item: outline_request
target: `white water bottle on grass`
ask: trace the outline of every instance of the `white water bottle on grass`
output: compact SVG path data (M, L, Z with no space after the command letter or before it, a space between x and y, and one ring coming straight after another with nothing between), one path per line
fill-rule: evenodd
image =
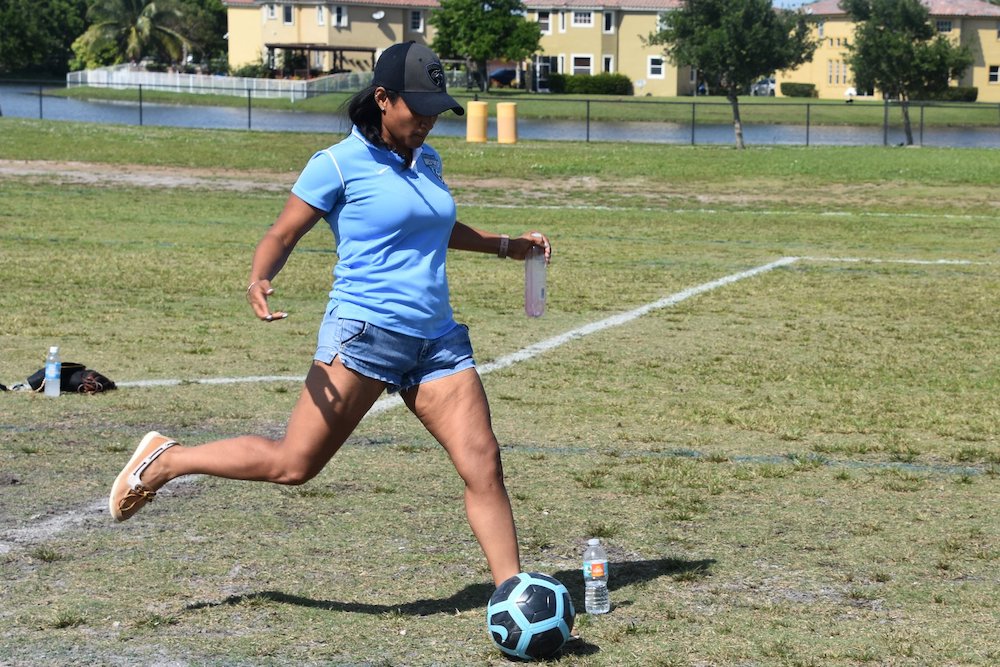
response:
M525 293L524 305L526 314L531 317L539 317L544 313L546 297L546 273L545 252L542 247L535 245L529 251L525 259Z
M607 555L598 538L591 538L588 542L588 546L584 553L583 562L583 572L585 587L585 609L588 614L602 614L610 612L610 597L607 583L609 574Z
M60 394L61 378L61 363L58 346L51 346L46 359L44 369L44 395L51 397L58 397Z

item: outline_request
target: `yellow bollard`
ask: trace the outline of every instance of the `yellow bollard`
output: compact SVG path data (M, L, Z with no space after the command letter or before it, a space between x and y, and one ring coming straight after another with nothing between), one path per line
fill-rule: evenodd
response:
M513 144L517 142L517 103L499 103L496 105L497 115L497 133L498 143L503 144Z
M467 117L467 134L466 138L467 142L484 143L487 141L487 124L488 106L487 102L479 101L471 101L467 103L466 113Z

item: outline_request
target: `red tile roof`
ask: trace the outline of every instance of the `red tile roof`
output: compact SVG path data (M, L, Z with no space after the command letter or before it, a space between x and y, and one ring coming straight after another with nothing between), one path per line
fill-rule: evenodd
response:
M664 11L680 8L682 0L523 0L527 8L533 10L577 9L598 11L603 9L653 11Z
M921 0L932 16L971 17L1000 17L1000 6L992 4L983 0ZM826 16L839 16L846 15L845 11L840 8L840 0L819 0L815 2L801 6L802 10L813 15Z
M346 0L345 4L349 6L401 7L428 8L436 8L440 6L438 0ZM226 6L258 6L270 3L259 0L222 0Z

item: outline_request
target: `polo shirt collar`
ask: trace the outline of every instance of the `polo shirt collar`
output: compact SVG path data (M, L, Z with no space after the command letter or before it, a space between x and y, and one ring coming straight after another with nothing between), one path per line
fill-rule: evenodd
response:
M403 163L403 158L393 151L384 146L377 146L371 143L363 134L355 124L351 133L368 147L372 149L386 153L399 162ZM423 151L423 145L413 150L413 157L409 169L416 171L417 167L418 161Z

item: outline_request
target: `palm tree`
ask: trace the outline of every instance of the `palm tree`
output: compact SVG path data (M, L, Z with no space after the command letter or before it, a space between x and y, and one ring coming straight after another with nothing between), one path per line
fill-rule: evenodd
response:
M175 29L181 17L181 12L174 0L92 0L86 16L91 25L80 39L83 43L97 47L109 47L118 52L118 61L138 61L149 55L164 55L174 62L178 62L184 57L185 51L189 46L189 40Z

